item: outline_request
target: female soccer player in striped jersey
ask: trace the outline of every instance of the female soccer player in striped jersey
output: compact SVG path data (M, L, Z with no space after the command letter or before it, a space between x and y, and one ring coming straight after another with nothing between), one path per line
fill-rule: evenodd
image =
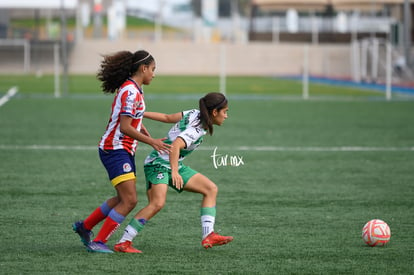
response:
M199 193L203 195L200 212L202 229L202 247L207 248L218 245L222 245L232 241L234 237L228 236L222 236L214 232L214 228L216 212L216 199L218 188L209 178L183 164L184 158L195 150L201 143L205 134L213 135L213 125L221 125L227 117L228 105L226 97L220 93L209 93L199 100L199 110L195 109L169 115L160 113L146 112L144 117L163 122L176 123L169 131L165 142L172 145L170 154L154 150L146 157L144 168L147 184L147 195L149 200L148 204L137 213L126 228L121 239L114 247L114 251L129 253L142 253L132 246L132 239L143 229L146 222L159 212L165 204L167 192L169 186L179 192L185 191Z
M138 141L145 143L153 147L156 152L169 154L170 145L162 141L166 139L153 139L142 124L145 107L144 96L142 86L150 84L155 75L155 61L152 55L146 51L141 50L136 52L121 51L114 54L105 56L97 76L102 83L103 92L115 94L110 117L106 130L99 144L99 154L102 162L107 171L110 181L116 190L117 195L103 202L101 206L97 208L84 220L73 223L73 230L80 235L81 240L90 252L112 253L113 251L106 246L106 242L136 205L137 201L136 186L136 170L134 157ZM105 220L97 236L91 242L92 230L102 220Z

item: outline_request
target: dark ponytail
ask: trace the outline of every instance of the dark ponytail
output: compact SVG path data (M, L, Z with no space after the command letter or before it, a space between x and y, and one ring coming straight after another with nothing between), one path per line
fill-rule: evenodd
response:
M101 87L102 87L104 93L115 93L122 84L126 81L128 77L132 76L138 69L142 65L148 65L155 60L154 59L151 54L143 50L141 50L134 53L127 51L121 51L111 55L104 56L104 60L101 62L100 69L97 74L97 79L102 81Z
M213 110L215 110L219 111L227 106L228 104L226 97L222 94L221 93L213 92L214 93L209 93L203 97L199 100L200 119L200 123L204 129L206 129L209 134L212 135L213 133L213 123L212 114Z

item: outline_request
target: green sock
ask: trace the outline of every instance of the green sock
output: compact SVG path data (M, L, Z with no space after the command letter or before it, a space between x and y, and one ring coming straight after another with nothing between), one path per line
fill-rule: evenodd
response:
M130 221L129 225L130 225L138 232L142 231L147 221L144 219L140 219L138 220L134 218Z
M127 241L131 241L137 236L140 231L142 231L147 221L145 219L141 219L137 220L134 218L133 218L125 229L122 237L119 242L120 243Z
M202 207L200 210L200 216L207 215L215 217L216 215L216 207Z

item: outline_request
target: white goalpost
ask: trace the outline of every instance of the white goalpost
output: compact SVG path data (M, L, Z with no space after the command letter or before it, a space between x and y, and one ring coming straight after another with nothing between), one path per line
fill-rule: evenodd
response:
M53 50L54 54L54 95L56 98L60 98L61 96L60 77L60 48L58 43L55 43L54 46Z
M23 69L24 73L28 73L30 70L30 62L31 58L30 53L31 52L30 45L29 41L25 39L0 39L0 46L4 46L6 47L10 46L15 47L22 47L23 49Z
M0 39L0 47L23 47L23 74L27 74L31 72L32 65L31 62L32 56L31 54L32 48L29 41L25 39ZM60 85L61 70L60 47L58 42L53 45L53 63L54 85L54 96L57 98L61 97L61 83ZM41 71L37 72L42 75Z
M305 44L304 47L303 62L303 66L302 85L302 96L305 100L309 99L309 45Z
M362 81L375 82L381 78L385 83L385 97L388 101L392 99L392 76L393 68L392 55L393 49L391 43L388 41L384 41L376 38L371 40L365 39L360 41L354 40L350 45L350 54L351 70L350 74L354 82L361 83ZM302 99L309 99L309 45L305 44L303 48L302 83Z
M392 46L390 42L387 42L386 45L386 99L389 100L391 99L392 93L392 84L391 86L392 78Z
M358 41L354 40L351 44L351 71L352 79L354 82L361 83L362 81L375 82L381 78L385 83L385 96L387 100L391 100L392 96L392 74L393 70L392 53L393 49L391 43L388 41L381 40L377 38L371 38ZM382 78L380 77L380 68L383 68ZM383 54L382 59L380 54L382 50Z

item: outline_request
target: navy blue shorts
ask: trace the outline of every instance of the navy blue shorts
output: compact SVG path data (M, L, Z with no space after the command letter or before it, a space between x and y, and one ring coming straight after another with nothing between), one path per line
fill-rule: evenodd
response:
M105 151L99 148L99 155L102 163L107 171L109 178L111 182L114 187L118 184L125 181L130 180L136 180L136 169L134 156L130 154L126 151L121 149L119 150L111 150Z

